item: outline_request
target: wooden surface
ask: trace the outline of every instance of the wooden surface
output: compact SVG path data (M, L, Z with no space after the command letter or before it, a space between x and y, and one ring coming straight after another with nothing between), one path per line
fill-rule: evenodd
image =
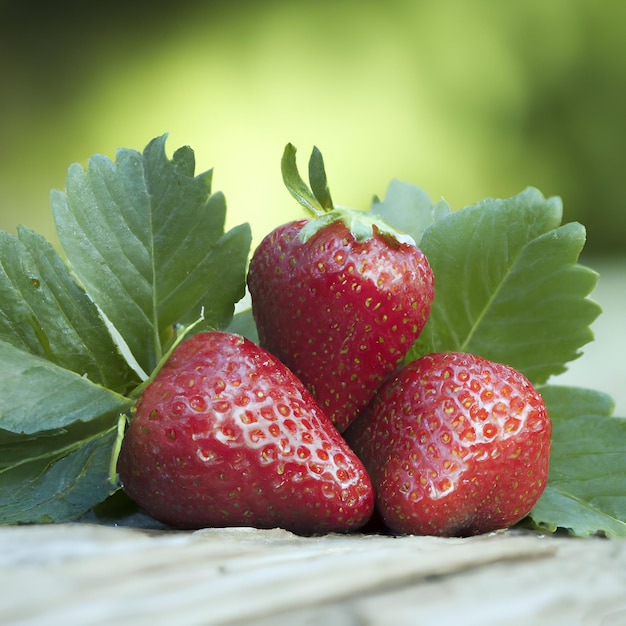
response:
M626 625L626 542L622 540L557 538L510 531L468 539L342 535L313 538L298 537L281 530L225 529L180 532L113 527L90 524L0 527L0 622L4 625L74 625L213 624L286 625L302 624L357 625L443 625L518 626L622 626Z

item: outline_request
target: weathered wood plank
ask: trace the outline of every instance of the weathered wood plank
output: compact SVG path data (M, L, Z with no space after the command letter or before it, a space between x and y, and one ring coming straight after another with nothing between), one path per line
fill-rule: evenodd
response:
M70 625L175 623L180 624L282 624L317 623L333 616L331 623L397 624L430 623L439 612L462 606L480 619L464 623L499 624L510 622L485 622L490 612L499 616L516 601L527 620L551 607L550 598L582 617L595 598L626 620L626 542L596 539L580 540L507 532L467 539L339 535L311 538L298 537L282 530L210 529L194 532L149 531L84 524L8 527L0 529L0 624L57 624ZM511 591L523 586L529 591L521 599L511 600ZM569 589L569 606L562 589Z

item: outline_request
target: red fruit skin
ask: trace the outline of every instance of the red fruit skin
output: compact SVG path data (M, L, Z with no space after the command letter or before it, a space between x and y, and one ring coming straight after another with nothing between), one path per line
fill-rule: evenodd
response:
M424 356L405 366L381 388L376 399L344 435L368 470L375 488L377 510L393 532L401 534L452 536L470 536L509 527L529 513L547 484L551 436L551 424L543 399L523 375L507 366L466 353L441 353Z
M365 242L357 242L343 222L337 221L322 228L304 244L297 236L308 220L301 220L278 227L265 238L255 251L249 268L248 281L253 313L262 345L287 365L307 386L339 430L343 432L369 402L385 378L394 371L426 324L433 298L433 273L423 253L413 245L398 242L377 233Z
M149 514L165 524L184 529L233 526L280 527L301 534L350 531L366 524L373 511L373 488L362 464L300 381L278 360L261 348L237 335L219 332L195 334L179 345L137 402L135 414L125 435L118 461L118 472L125 492Z

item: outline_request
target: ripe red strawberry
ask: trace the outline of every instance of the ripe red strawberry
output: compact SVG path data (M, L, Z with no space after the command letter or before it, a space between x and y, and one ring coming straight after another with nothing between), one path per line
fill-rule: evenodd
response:
M344 431L373 396L386 377L394 371L420 333L427 320L433 296L433 273L423 253L414 245L364 212L333 208L329 197L324 208L312 198L309 205L320 213L318 217L291 222L275 229L260 243L251 260L248 277L253 312L261 345L277 356L304 382L340 431ZM289 174L284 171L286 182L290 187Z
M174 527L187 528L237 526L280 527L302 534L354 530L367 522L373 510L373 493L370 481L362 465L304 386L283 364L260 347L237 335L219 332L207 332L192 336L177 347L141 397L124 439L118 461L118 470L125 492L156 519Z
M550 448L551 424L542 398L523 375L511 368L474 355L462 353L442 353L424 356L405 366L381 388L376 399L348 431L345 436L370 473L376 494L377 511L390 529L397 533L460 536L479 534L511 526L530 512L546 485Z

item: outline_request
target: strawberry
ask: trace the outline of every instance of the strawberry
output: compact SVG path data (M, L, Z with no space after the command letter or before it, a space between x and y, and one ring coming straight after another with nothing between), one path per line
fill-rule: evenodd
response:
M367 522L373 510L373 489L363 466L302 383L279 361L260 347L237 335L224 332L206 332L194 335L179 344L140 397L124 439L118 460L119 477L127 494L154 518L173 527L188 528L236 526L281 527L302 534L354 530Z
M395 370L421 332L427 320L433 296L433 274L425 256L409 239L400 235L368 213L333 207L325 182L315 184L314 172L311 176L311 186L317 188L317 197L307 192L295 169L290 160L296 152L288 147L283 158L283 175L288 188L316 217L294 221L280 226L267 235L255 250L249 267L248 282L253 314L261 345L280 359L303 381L339 430L343 432L368 403L385 378ZM322 159L320 154L314 150L311 162ZM324 169L320 163L317 174Z
M344 435L370 473L376 494L377 511L391 530L397 533L460 536L480 534L511 526L530 512L546 485L550 450L551 423L541 396L524 376L512 368L471 354L453 352L426 355L406 365L384 384L374 401Z

